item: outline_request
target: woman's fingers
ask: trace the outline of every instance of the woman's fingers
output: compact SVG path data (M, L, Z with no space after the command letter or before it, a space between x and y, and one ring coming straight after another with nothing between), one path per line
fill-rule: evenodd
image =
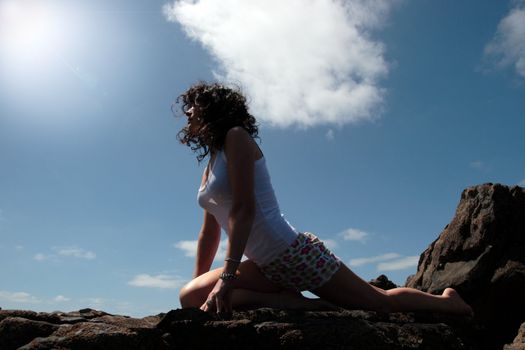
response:
M220 296L216 296L216 309L217 313L221 313L230 314L232 313L232 308L230 294L228 293L223 294L225 295Z
M224 291L225 290L217 292L212 291L208 297L205 303L201 305L200 309L206 312L210 312L215 311L218 313L232 313L231 296L231 291L228 290Z
M217 313L219 313L223 312L223 300L221 298L217 297L216 298L216 309Z
M207 312L209 308L207 301L201 305L200 309L203 311Z
M208 299L206 302L201 305L200 310L207 312L215 312L219 314L232 314L232 309L231 302L228 297L222 298L216 295L212 299Z
M211 311L212 308L215 303L213 300L213 297L208 299L201 305L200 309L206 312Z
M227 314L228 313L232 313L232 309L231 300L228 296L225 301L225 306Z

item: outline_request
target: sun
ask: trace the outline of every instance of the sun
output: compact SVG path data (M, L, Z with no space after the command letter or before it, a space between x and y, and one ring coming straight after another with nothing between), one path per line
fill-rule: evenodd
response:
M58 88L63 76L62 72L68 70L64 66L64 59L71 35L72 29L62 7L59 7L55 1L43 0L0 0L0 91L2 103L0 108L9 112L0 112L0 118L6 125L29 126L39 130L46 126L54 127L64 124L64 119L58 118L58 113L44 112L44 106L51 103L49 99ZM32 105L42 105L37 113Z
M63 36L60 20L47 5L45 1L20 0L0 0L0 54L4 60L6 59L12 64L36 63L51 58L59 50Z

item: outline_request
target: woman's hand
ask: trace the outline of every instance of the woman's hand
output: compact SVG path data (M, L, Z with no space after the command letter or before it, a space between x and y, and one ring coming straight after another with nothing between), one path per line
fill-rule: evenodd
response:
M223 279L219 279L215 285L213 289L208 296L206 302L199 308L202 310L208 312L213 312L214 310L218 313L232 313L231 297L231 293L233 289L233 285L232 281L224 281Z

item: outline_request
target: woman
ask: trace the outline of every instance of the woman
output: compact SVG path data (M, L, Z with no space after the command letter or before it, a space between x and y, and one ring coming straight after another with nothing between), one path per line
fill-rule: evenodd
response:
M183 287L180 293L181 307L199 307L205 311L230 312L233 307L254 304L265 306L312 309L334 305L345 308L372 310L385 312L426 310L470 315L473 311L452 288L445 289L442 295L432 295L412 288L398 288L385 291L371 285L356 275L334 255L311 233L296 231L281 215L271 184L263 153L253 139L259 134L255 119L248 111L245 97L237 90L218 84L199 83L193 86L178 98L176 102L182 102L182 111L188 118L188 124L178 133L179 141L199 153L197 157L199 162L210 154L209 163L204 172L198 194L198 202L204 209L204 217L198 240L196 264L193 280ZM224 267L209 271L220 241L221 227L228 233L228 244ZM315 299L303 298L300 291L308 290L321 298ZM249 260L240 262L244 253Z

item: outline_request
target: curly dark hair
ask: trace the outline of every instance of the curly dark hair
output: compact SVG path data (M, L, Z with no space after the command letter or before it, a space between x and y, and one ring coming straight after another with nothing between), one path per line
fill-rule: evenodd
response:
M199 163L209 154L211 150L220 150L223 148L227 131L236 126L242 126L253 138L258 138L258 126L256 120L248 111L246 99L237 86L233 88L217 83L212 83L200 82L190 87L186 92L177 97L175 103L182 103L181 108L183 115L193 106L198 106L201 110L202 125L197 132L192 132L188 125L183 128L178 132L177 137L181 143L186 145L191 148L193 152L198 152L197 159Z

